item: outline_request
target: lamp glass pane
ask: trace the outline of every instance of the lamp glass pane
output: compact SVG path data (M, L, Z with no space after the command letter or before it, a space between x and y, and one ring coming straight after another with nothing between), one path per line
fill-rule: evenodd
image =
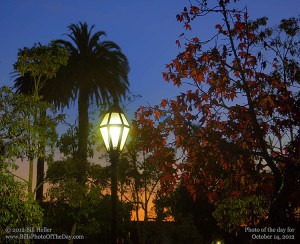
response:
M101 132L105 145L107 149L108 150L109 150L109 146L108 135L107 127L102 127L101 129L100 127L100 132Z
M119 113L112 113L111 116L109 123L110 124L122 124L122 123Z
M124 114L121 114L122 120L123 118L123 123L128 126L129 126L129 124L126 118L125 118Z
M119 138L120 136L121 129L122 128L113 126L111 127L110 128L110 136L112 141L112 145L113 149L116 149L118 145Z
M122 138L120 146L120 151L122 151L125 144L125 142L129 132L129 128L125 127L124 126Z
M108 121L109 113L107 113L104 117L100 125L100 126L105 125L106 125Z

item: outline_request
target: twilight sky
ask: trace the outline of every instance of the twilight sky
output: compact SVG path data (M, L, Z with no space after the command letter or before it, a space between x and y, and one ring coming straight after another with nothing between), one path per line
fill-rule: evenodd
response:
M153 105L160 103L161 99L174 97L180 91L163 80L162 73L165 69L165 65L175 58L179 50L174 42L184 30L183 25L176 21L176 14L182 11L184 6L188 6L188 0L117 0L113 1L95 0L13 0L7 1L1 0L0 15L1 30L0 41L0 85L14 85L10 75L12 71L12 65L17 59L18 48L31 47L36 41L46 45L50 40L68 38L62 34L68 33L67 26L80 21L87 22L90 27L94 23L96 32L100 30L107 32L107 37L102 40L112 40L119 45L124 53L128 58L131 70L129 75L131 93L143 95L139 100L129 108L129 116L132 116L137 107L148 102ZM277 24L281 19L299 15L300 4L298 0L251 0L245 1L241 0L239 4L247 4L250 18L267 16L272 25ZM207 39L209 33L215 30L216 19L211 18L206 20L200 19L194 23L193 33L201 39ZM66 113L75 114L78 109L74 108Z
M32 47L34 43L39 42L46 45L50 40L59 39L68 39L63 34L68 32L67 26L73 23L86 22L90 26L94 24L96 31L105 31L108 36L102 40L110 40L118 44L128 59L131 70L129 74L130 90L135 95L139 94L143 97L129 107L128 117L132 117L135 111L140 105L144 105L148 102L152 105L159 104L162 98L171 98L179 94L178 88L163 81L162 74L165 69L165 65L175 58L179 51L175 42L178 37L184 30L182 23L176 22L176 14L180 13L189 4L189 0L116 0L112 1L98 0L0 0L0 23L1 27L0 44L0 86L7 85L14 85L9 73L13 71L13 64L17 59L18 48ZM271 25L278 24L281 19L299 15L300 0L243 0L238 3L243 6L247 4L250 19L267 16ZM204 20L200 18L193 24L193 34L202 40L207 39L215 30L217 19L213 17ZM73 123L78 109L74 107L69 110L65 110L71 123Z

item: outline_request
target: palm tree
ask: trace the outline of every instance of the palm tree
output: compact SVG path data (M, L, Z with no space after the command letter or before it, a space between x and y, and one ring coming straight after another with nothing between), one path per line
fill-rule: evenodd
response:
M71 33L66 35L73 41L58 40L54 41L64 46L70 55L68 63L65 67L61 67L55 79L61 80L61 84L68 93L72 92L73 96L69 97L70 101L74 101L78 97L79 133L79 154L81 161L86 161L87 157L87 147L89 119L88 112L90 101L95 100L97 104L110 102L112 97L114 102L118 102L120 98L125 96L129 86L128 77L129 67L127 58L121 51L120 47L113 42L109 41L99 42L101 36L105 35L105 32L99 31L92 35L92 31L95 26L93 24L90 29L86 23L79 22L79 24L73 24L68 27Z
M79 22L79 24L73 24L68 27L71 33L66 35L73 41L57 40L55 41L65 47L70 55L68 63L65 67L61 67L55 79L60 84L65 88L68 95L71 91L70 101L74 101L78 97L79 135L79 145L78 156L75 162L81 164L76 167L81 170L77 181L85 184L86 180L87 162L87 149L89 126L89 119L88 112L90 101L95 100L98 106L101 103L109 103L112 99L117 103L120 98L125 96L129 86L128 77L129 67L127 58L121 51L120 47L113 42L109 41L99 42L101 36L105 35L105 32L99 31L92 35L93 25L89 29L86 23ZM71 236L76 232L77 221L72 227Z

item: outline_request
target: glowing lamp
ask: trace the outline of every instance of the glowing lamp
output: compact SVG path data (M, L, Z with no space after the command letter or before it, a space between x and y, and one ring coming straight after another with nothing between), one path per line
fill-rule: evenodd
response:
M129 124L125 116L122 111L118 105L114 105L109 108L100 125L100 131L104 141L107 151L122 151L126 141L130 128Z

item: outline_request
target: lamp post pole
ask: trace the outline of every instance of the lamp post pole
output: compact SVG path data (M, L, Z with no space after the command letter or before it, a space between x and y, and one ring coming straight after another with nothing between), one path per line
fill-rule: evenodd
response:
M117 168L119 157L119 153L117 150L113 150L110 152L111 170L111 242L112 244L116 244L117 242L117 195Z
M129 124L125 116L122 111L118 105L114 105L109 108L100 125L100 131L102 135L106 148L110 156L111 168L111 244L117 244L117 204L118 200L117 191L117 167L119 158L119 154L123 149L127 137L129 132L130 128Z

